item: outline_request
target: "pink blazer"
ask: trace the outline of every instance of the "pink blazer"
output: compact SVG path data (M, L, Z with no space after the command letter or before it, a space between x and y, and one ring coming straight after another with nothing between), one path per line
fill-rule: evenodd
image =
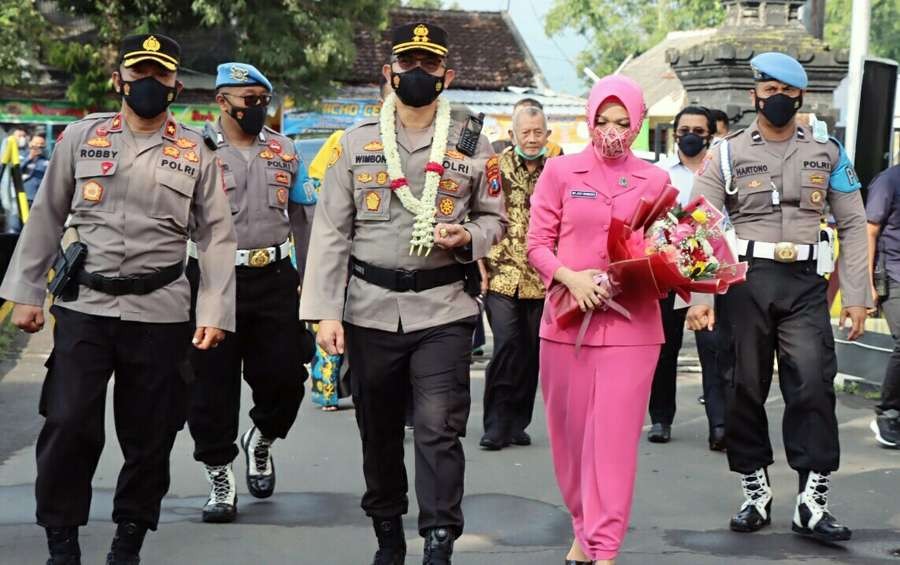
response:
M555 273L562 265L576 271L592 268L604 269L608 266L607 237L611 217L629 220L642 196L654 199L670 181L667 172L630 154L615 164L601 163L594 154L592 146L588 145L581 153L556 157L547 162L531 198L531 216L528 237L528 258L549 289ZM627 289L615 299L628 309L632 316L631 321L612 311L596 311L583 341L583 345L648 345L664 343L658 300L630 296ZM551 341L574 344L579 328L577 323L562 328L546 315L541 324L540 337Z

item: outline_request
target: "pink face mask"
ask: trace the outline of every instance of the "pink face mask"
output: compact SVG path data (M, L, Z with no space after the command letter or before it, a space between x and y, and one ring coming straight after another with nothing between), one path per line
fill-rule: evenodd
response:
M617 159L626 154L634 139L634 133L631 129L623 130L614 126L596 126L591 130L592 142L595 153L600 159Z

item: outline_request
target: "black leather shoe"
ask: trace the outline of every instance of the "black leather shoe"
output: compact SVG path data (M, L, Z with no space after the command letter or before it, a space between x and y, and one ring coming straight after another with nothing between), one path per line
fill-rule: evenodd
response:
M50 557L46 565L81 565L80 555L81 557L80 547L78 541L78 527L70 527L68 528L46 528L46 532Z
M765 505L766 514L765 518L760 514L756 507L751 504L744 507L730 520L730 530L742 533L751 533L757 531L771 523L771 500Z
M482 436L479 444L484 450L491 451L497 451L509 446L510 444L509 440L502 441L494 438L487 434Z
M799 525L795 522L792 522L792 531L802 536L809 537L823 542L830 543L850 540L852 536L852 531L847 527L840 524L831 514L826 512L812 529ZM801 504L798 510L801 517L802 523L807 523L811 514L810 510L805 505Z
M529 446L532 444L532 440L529 434L523 430L519 432L512 434L510 440L513 445L520 446Z
M118 524L116 532L112 542L110 551L107 557L107 565L140 565L140 559L139 554L147 531L147 527L133 522L127 522Z
M374 557L372 565L404 565L406 554L406 544L401 517L395 517L386 519L373 518L373 526L378 540L379 548Z
M718 451L723 452L726 450L725 445L725 431L723 427L714 427L711 431L709 437L709 449L712 451Z
M431 529L426 531L424 548L423 565L451 565L451 559L453 548L454 539L449 529L441 527Z
M654 423L648 433L648 441L655 443L668 443L671 438L671 426L664 425L660 423Z

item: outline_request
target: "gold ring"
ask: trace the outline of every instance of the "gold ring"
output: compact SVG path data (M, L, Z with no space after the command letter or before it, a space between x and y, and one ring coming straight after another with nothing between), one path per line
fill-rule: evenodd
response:
M441 228L439 232L441 237L448 237L449 233L447 229L448 228Z

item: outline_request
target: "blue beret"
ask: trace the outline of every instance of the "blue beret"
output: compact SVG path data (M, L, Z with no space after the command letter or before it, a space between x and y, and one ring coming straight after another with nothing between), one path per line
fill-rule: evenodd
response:
M271 93L274 89L269 81L256 67L245 63L231 62L220 64L217 69L217 74L215 86L217 88L225 86L245 86L260 85L264 87Z
M800 89L805 89L808 83L808 79L805 69L797 60L785 54L776 52L767 52L758 55L749 61L754 72L754 76L757 81L775 80Z

